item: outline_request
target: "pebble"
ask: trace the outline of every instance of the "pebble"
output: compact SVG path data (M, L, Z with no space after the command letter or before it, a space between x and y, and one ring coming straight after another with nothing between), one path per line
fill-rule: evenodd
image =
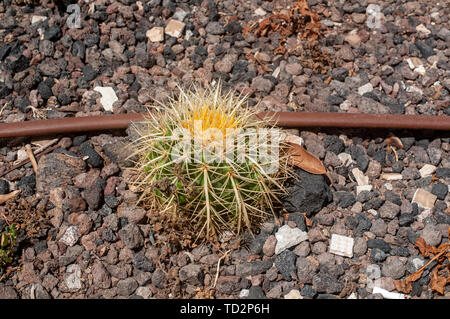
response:
M152 42L160 42L164 41L164 28L162 27L153 27L153 28L147 31L146 33L146 37Z
M275 234L277 242L275 248L275 254L278 255L286 249L296 245L303 241L308 240L308 233L305 232L297 228L292 228L287 225L283 225Z
M78 227L76 226L71 226L69 227L68 227L59 241L70 247L76 244L80 236L78 231Z
M181 35L185 27L185 23L172 19L168 22L168 23L165 28L165 34L167 34L172 37L177 38L179 38Z
M99 92L102 96L100 100L100 102L105 111L108 111L113 112L113 105L117 100L118 102L118 98L113 88L111 87L104 87L98 86L93 88L93 90Z

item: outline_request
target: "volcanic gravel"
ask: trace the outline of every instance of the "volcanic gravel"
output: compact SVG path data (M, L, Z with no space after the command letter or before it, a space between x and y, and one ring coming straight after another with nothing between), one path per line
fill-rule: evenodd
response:
M133 205L139 196L126 183L131 173L124 168L122 143L129 139L121 132L58 137L59 148L39 158L37 175L29 163L4 175L0 180L0 195L20 188L22 193L0 206L0 231L4 230L8 222L20 220L19 242L12 265L0 274L0 298L46 299L51 298L348 298L374 299L383 297L372 292L375 286L395 293L394 280L406 278L427 262L414 244L419 236L434 247L447 242L450 223L450 138L443 133L398 131L393 133L400 138L404 149L389 146L385 140L392 132L380 131L371 133L354 130L292 131L303 139L305 148L324 163L333 181L331 188L326 178L298 170L301 181L292 183L291 195L283 199L286 210L278 218L266 221L254 237L247 233L235 239L223 233L219 245L203 244L194 247L173 234L161 218ZM321 50L329 54L329 61L323 61L324 73L318 73L305 62L301 43L294 34L285 39L286 54L274 53L280 44L279 33L258 37L243 29L276 12L285 12L294 1L245 1L97 0L88 2L79 1L82 28L69 28L70 13L48 1L28 5L21 1L3 1L0 6L0 120L7 123L49 118L142 112L154 98L163 101L181 85L222 81L225 89L232 88L249 96L249 106L271 111L306 111L450 115L450 23L450 10L444 2L391 0L308 1L311 9L320 15L322 36L318 41ZM0 141L0 174L26 157L25 144L30 143L29 137ZM449 298L449 285L443 295L430 289L431 270L426 270L421 279L414 283L409 298ZM353 238L350 258L330 251L332 234ZM418 188L433 198L432 207L427 209L412 201ZM381 11L379 29L371 28L367 7L377 4ZM359 173L369 178L368 186L361 189L358 184ZM48 138L33 138L32 143ZM385 179L395 173L396 179Z

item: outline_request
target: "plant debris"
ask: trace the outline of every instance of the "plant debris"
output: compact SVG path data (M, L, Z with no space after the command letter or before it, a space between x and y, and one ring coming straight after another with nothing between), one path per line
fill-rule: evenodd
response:
M305 67L311 68L318 73L324 74L329 70L330 66L331 57L326 53L321 50L318 40L322 37L320 18L318 14L311 11L306 0L297 0L290 9L288 14L277 13L273 14L256 24L246 27L243 31L244 35L253 31L255 35L263 37L272 33L276 33L280 34L278 38L279 43L279 47L275 49L275 53L285 54L293 52L288 52L285 46L288 37L295 34L301 42L295 50L299 56L300 60Z
M404 293L410 293L412 289L412 283L420 279L424 271L433 261L437 261L439 265L434 270L431 276L430 285L431 289L441 294L444 294L445 287L450 281L449 275L450 271L450 243L443 243L438 248L427 244L423 238L419 237L415 244L416 246L424 257L432 257L429 261L414 273L409 276L404 280L395 280L394 283L397 290ZM442 274L446 273L446 278L439 276L439 271L443 268ZM450 233L450 226L448 232ZM446 265L442 263L447 262Z
M23 229L26 233L29 238L36 237L42 237L44 234L44 230L50 227L49 221L43 208L38 209L34 203L29 203L25 198L21 198L17 200L13 199L7 201L5 205L4 209L1 213L2 216L7 222L9 224L15 223L17 225L16 229Z
M300 144L292 142L286 141L291 147L290 151L290 155L288 161L290 164L298 167L309 173L319 175L323 174L327 176L332 184L332 179L322 162L316 157L304 149Z

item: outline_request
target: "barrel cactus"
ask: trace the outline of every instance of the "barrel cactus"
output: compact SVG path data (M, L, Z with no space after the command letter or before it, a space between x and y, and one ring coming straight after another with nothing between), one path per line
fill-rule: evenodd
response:
M142 193L139 201L146 205L177 217L187 217L198 238L209 239L215 238L226 230L238 235L244 230L251 231L267 217L273 214L279 195L285 192L283 183L288 176L287 159L283 150L285 145L279 137L278 130L257 118L254 108L245 107L246 99L232 90L224 93L220 84L204 88L194 87L187 90L178 87L179 93L166 102L151 106L147 118L134 127L138 137L132 143L135 177L133 186Z

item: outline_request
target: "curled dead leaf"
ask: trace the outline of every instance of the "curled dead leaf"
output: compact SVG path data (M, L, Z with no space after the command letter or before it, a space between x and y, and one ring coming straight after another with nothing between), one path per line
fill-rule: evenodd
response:
M412 288L411 282L409 282L406 280L394 280L394 285L397 291L408 294L411 292Z
M385 139L385 143L390 146L394 146L398 148L399 149L403 149L403 144L399 138L394 136L392 136Z
M300 168L309 173L319 175L323 174L327 176L331 183L332 183L331 177L328 173L322 162L316 157L304 149L300 144L288 142L291 147L290 152L290 156L288 162L292 165L294 165Z
M416 242L415 245L419 250L421 254L425 257L429 257L435 254L436 252L436 248L432 246L428 245L422 237L419 237Z
M446 284L450 282L449 279L450 278L446 278L439 276L439 269L444 268L444 267L449 268L449 266L442 265L438 265L434 270L431 277L430 284L431 289L443 295L445 292L445 288ZM448 277L448 269L447 271L447 277Z
M0 195L0 204L2 204L6 202L8 200L14 197L21 192L19 191L21 190L16 190L12 192L11 192L8 194L4 194Z
M292 146L291 150L289 162L294 165L312 174L325 174L327 173L325 168L321 161L316 157L310 153L306 151L303 147L297 144L289 143Z

